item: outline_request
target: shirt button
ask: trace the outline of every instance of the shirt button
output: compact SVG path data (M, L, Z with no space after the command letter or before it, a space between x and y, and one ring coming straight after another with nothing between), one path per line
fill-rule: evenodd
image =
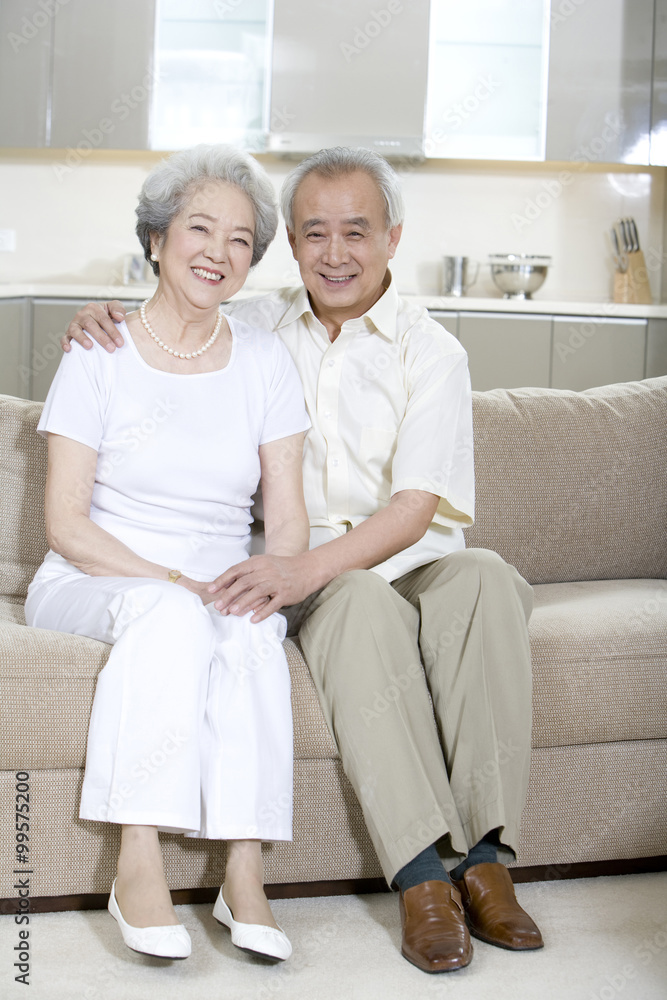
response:
M336 467L339 465L339 460L336 458L332 460L332 464L335 468Z
M324 414L325 418L331 418L332 416L332 415L331 411L326 411Z
M327 362L328 367L332 367L335 365L335 361L330 359Z

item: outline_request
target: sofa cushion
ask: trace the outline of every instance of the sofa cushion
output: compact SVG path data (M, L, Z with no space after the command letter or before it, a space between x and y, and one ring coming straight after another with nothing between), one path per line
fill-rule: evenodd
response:
M3 741L2 769L61 768L80 768L84 766L88 726L97 676L107 660L111 647L94 639L25 626L22 603L0 601L0 731L8 735ZM286 640L284 646L291 672L294 722L294 750L296 759L338 758L337 748L326 726L310 674L294 642ZM66 724L54 724L54 720L66 720Z
M476 479L476 523L466 531L466 545L495 549L531 583L658 577L667 577L667 376L648 380L600 387L581 392L537 388L473 393Z
M540 585L535 587L535 607L529 625L533 665L533 747L547 747L667 737L667 582L658 580L624 580Z

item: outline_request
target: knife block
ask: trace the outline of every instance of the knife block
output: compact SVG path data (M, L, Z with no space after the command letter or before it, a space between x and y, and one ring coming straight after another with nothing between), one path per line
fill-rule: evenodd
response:
M614 275L613 301L618 303L631 304L652 304L652 298L644 256L642 251L635 251L627 254L628 262L627 270L623 272L616 271Z

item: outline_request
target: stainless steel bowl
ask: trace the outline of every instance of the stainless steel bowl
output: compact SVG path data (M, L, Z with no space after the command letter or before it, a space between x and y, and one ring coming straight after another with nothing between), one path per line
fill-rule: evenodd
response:
M546 279L548 267L551 263L551 258L547 256L518 254L490 254L489 261L493 281L506 298L531 299L532 293L540 288Z

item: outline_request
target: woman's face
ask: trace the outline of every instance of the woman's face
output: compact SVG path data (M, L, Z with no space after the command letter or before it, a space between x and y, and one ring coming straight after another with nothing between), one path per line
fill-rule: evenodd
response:
M155 239L152 244L152 252L159 256L160 284L167 290L199 308L213 307L234 295L245 282L252 258L255 223L252 202L238 187L225 182L214 180L199 186L186 201L180 213L173 219L162 245Z

